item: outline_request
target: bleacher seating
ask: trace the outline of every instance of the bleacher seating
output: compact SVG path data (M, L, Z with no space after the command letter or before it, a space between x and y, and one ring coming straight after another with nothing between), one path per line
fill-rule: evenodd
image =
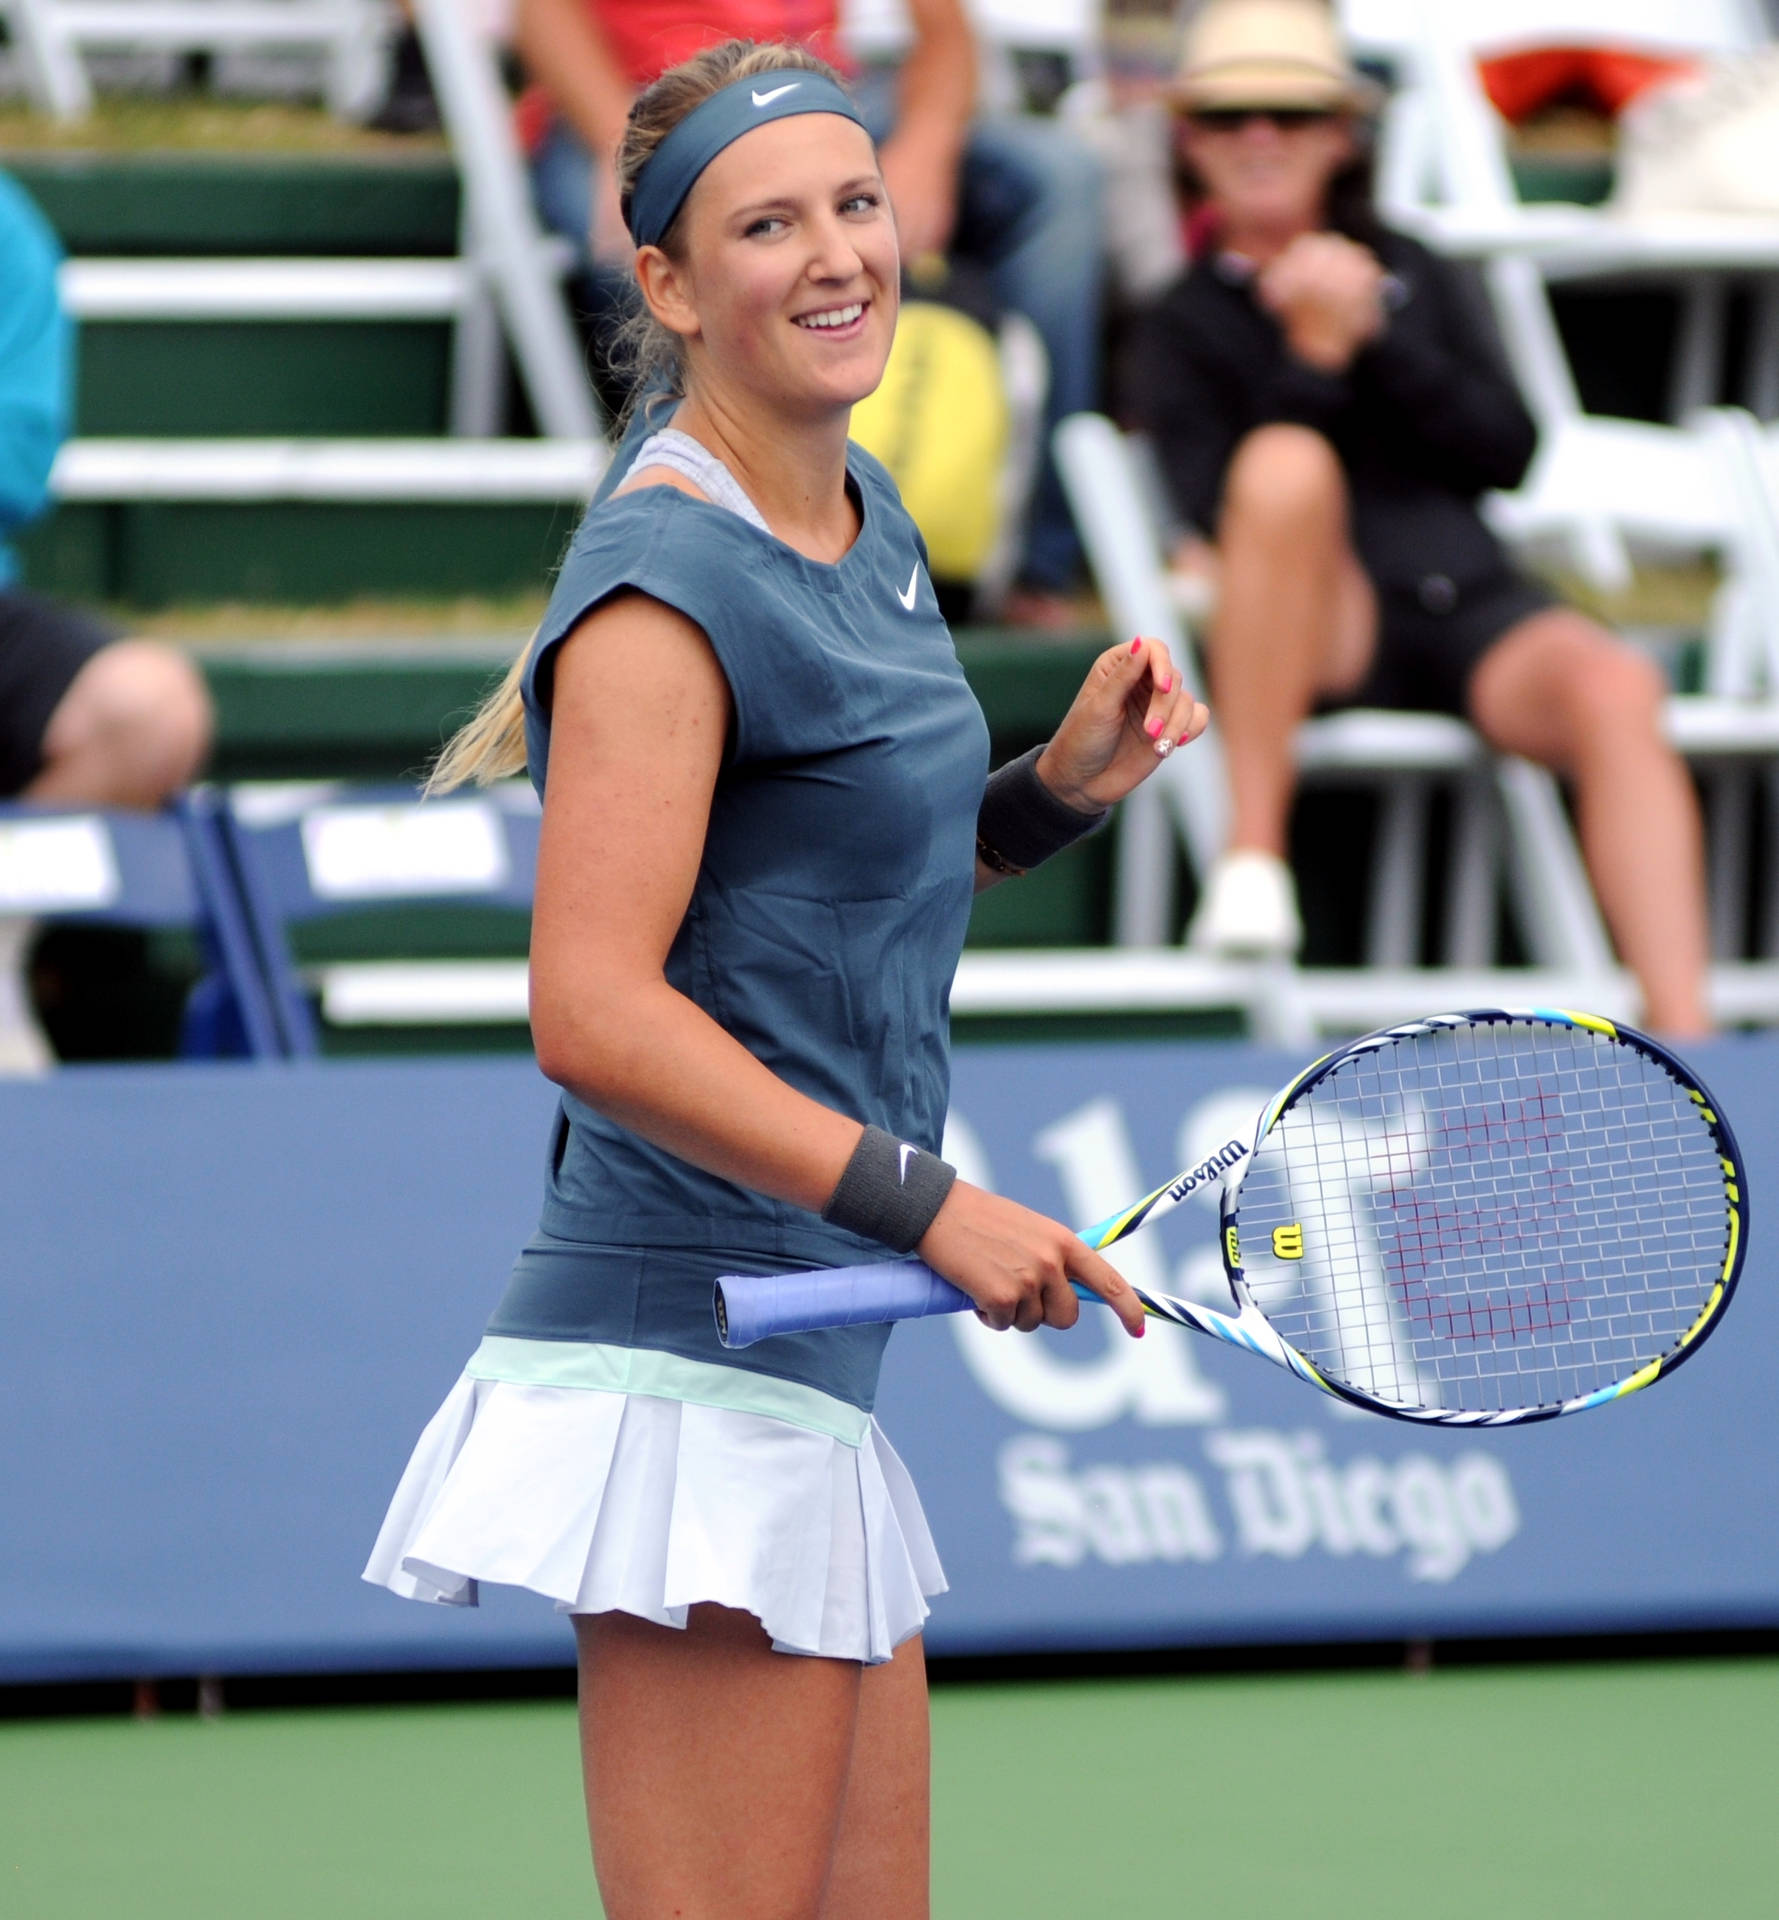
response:
M187 1004L180 1051L192 1059L247 1055L265 1061L283 1052L245 914L225 856L212 795L185 796L166 811L151 814L83 809L74 811L17 803L0 804L0 915L9 919L142 928L184 928L197 936L207 969Z
M457 0L416 0L412 9L463 192L460 245L457 258L91 258L70 260L63 278L64 301L75 318L121 323L448 321L453 329L450 424L453 434L486 439L500 432L505 355L509 350L543 441L502 441L485 468L475 460L441 460L431 486L417 486L414 460L389 459L375 441L337 443L312 457L236 442L68 446L53 483L71 501L212 498L223 488L234 497L412 501L582 497L603 464L600 414L561 287L570 254L537 223L493 52ZM78 118L93 106L79 50L93 41L209 50L264 41L326 46L351 77L328 92L337 111L349 111L365 88L363 51L388 26L388 10L370 0L134 0L5 0L3 10L44 107L62 118ZM573 477L565 486L562 452L548 441L570 442ZM300 476L301 493L281 490Z
M492 790L423 802L411 788L344 788L274 785L235 787L221 801L221 818L246 914L253 926L283 1047L294 1058L320 1051L321 1029L296 946L304 927L394 908L423 940L426 917L476 907L515 918L510 949L522 954L536 876L539 810L530 786L514 781ZM525 1018L523 959L454 961L426 958L337 962L316 970L313 992L323 1018L354 1026L501 1024Z

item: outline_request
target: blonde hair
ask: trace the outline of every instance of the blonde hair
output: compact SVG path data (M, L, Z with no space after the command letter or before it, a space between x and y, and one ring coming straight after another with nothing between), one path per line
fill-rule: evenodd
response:
M782 70L812 71L840 82L834 70L804 47L736 39L712 47L662 74L633 102L614 162L620 198L626 208L640 173L663 139L709 96L734 83ZM535 633L496 687L442 749L423 788L427 796L445 793L470 781L482 787L524 771L527 762L521 686L537 639ZM633 395L684 395L685 365L682 343L638 301L614 342L611 359L628 377ZM680 219L678 215L658 244L669 256L678 257Z

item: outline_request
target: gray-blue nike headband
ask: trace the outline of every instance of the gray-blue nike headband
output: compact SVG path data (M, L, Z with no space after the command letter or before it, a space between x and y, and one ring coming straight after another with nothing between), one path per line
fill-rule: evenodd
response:
M706 98L663 138L642 168L622 211L632 237L638 246L659 244L701 173L728 145L761 124L799 114L831 112L864 127L863 117L843 89L825 75L798 68L773 69L732 83Z

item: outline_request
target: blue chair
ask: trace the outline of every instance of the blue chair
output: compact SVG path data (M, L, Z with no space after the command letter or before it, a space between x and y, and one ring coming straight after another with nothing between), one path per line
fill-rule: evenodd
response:
M528 920L535 886L540 813L531 789L516 781L497 788L423 801L412 787L239 787L227 794L221 818L232 866L261 956L268 996L285 1050L293 1058L320 1052L321 1029L294 938L305 926L397 908L412 931L466 908L494 908ZM366 1025L444 1026L524 1019L523 959L490 963L412 960L336 965L320 969L323 1007L369 989L377 1011L351 1016Z
M48 921L149 929L188 928L198 939L205 970L186 1003L181 1028L181 1057L276 1059L283 1051L247 922L225 854L214 795L202 790L181 796L165 810L151 813L53 807L20 802L0 803L0 913Z

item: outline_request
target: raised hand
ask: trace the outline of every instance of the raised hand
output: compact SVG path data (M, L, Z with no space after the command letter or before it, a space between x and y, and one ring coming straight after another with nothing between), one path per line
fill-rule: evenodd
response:
M1345 369L1362 346L1381 331L1385 319L1383 267L1369 250L1339 233L1316 232L1299 235L1257 276L1255 296L1280 321L1292 352L1299 358L1331 372Z
M1208 711L1186 690L1163 642L1140 637L1102 654L1094 663L1061 725L1037 763L1038 776L1056 797L1086 813L1115 804L1144 780L1172 751L1200 735L1209 720Z

